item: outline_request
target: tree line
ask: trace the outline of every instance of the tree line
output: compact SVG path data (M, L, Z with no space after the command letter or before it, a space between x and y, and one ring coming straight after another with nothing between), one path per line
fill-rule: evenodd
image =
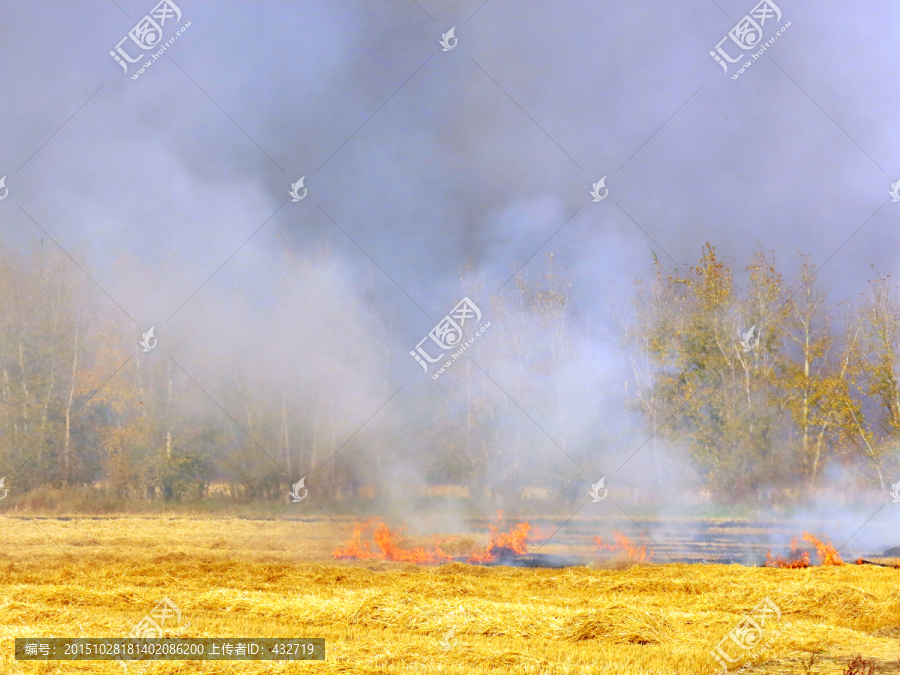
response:
M831 304L815 266L803 258L795 282L784 282L772 254L756 253L745 270L747 282L738 288L732 267L707 244L697 265L683 272L655 262L648 277L635 282L632 307L610 332L617 349L598 349L599 332L573 316L570 282L559 274L553 256L516 276L505 293L487 293L483 276L471 263L463 270L449 308L465 295L477 303L492 326L437 382L422 374L408 352L417 341L356 285L369 283L360 276L348 282L345 265L326 249L285 255L275 266L271 303L233 289L209 291L202 304L216 307L185 326L181 345L157 331L162 348L142 354L134 325L117 306L148 284L117 290L115 303L67 257L36 250L29 256L0 253L0 473L19 495L35 490L89 488L118 499L192 501L209 497L214 490L232 500L285 500L289 484L307 474L321 499L357 498L374 490L387 498L408 499L408 485L466 485L473 497L517 494L537 484L559 499L578 499L609 457L620 457L635 439L653 437L657 453L686 453L708 490L724 501L820 486L836 467L883 489L897 472L900 396L896 374L900 311L889 278L875 278L855 302ZM397 388L411 372L417 379Z
M660 428L667 442L685 447L711 491L726 499L767 495L773 490L805 489L830 480L829 469L840 470L843 476L884 489L900 467L900 387L897 370L900 341L900 309L889 277L876 277L853 302L831 303L815 264L802 255L796 280L788 284L779 273L774 254L756 250L746 269L746 285L736 286L733 268L707 243L696 267L668 272L656 259L652 278L637 283L634 310L627 332L632 351L633 404L640 409L652 429ZM753 339L742 339L755 326Z
M207 290L198 308L213 306L205 321L190 315L178 338L171 329L157 325L158 348L146 355L138 344L142 331L125 314L138 294L150 292L158 282L142 275L139 261L121 261L132 286L115 289L114 300L66 256L43 249L26 256L0 252L0 474L17 494L88 487L113 499L192 501L216 495L236 500L285 500L290 485L306 474L320 499L356 498L378 484L389 491L406 471L417 483L469 485L478 494L529 481L525 467L533 465L533 438L503 421L516 408L469 359L461 359L440 383L428 380L392 406L386 405L404 372L421 372L409 356L411 335L399 335L398 322L352 285L372 282L363 274L353 278L326 247L303 253L286 252L276 267L267 299L241 289ZM483 295L483 284L469 264L453 293L474 298L492 323L493 356L486 354L484 365L498 368L509 382L551 379L566 350L560 325L567 301L559 291L517 281L513 300ZM543 414L558 415L565 402L556 394ZM550 283L562 289L566 284L549 273Z

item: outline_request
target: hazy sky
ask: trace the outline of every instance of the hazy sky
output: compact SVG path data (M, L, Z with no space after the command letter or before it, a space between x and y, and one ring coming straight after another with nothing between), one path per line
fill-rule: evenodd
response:
M263 292L283 250L326 245L346 264L344 282L362 299L376 299L382 318L391 323L405 377L422 377L407 351L459 300L459 269L471 259L484 276L490 292L533 256L525 270L538 274L549 251L572 280L573 310L588 324L605 321L609 298L621 298L657 255L687 268L707 240L742 267L759 244L792 266L800 250L828 268L823 278L838 300L856 295L875 273L897 274L898 209L887 192L900 177L900 104L895 71L900 58L900 4L778 1L782 16L763 25L764 42L790 21L790 27L735 81L708 54L756 4L742 0L651 2L532 1L242 2L177 0L182 17L163 24L163 41L190 22L183 34L137 79L131 79L153 50L124 72L109 53L155 5L154 0L93 0L84 2L4 2L0 27L0 168L10 195L0 203L0 243L15 248L52 236L144 330L184 308L157 336L177 331L188 316L217 308L230 287L255 290L260 307L280 300ZM127 253L143 265L140 282L115 262ZM608 197L594 204L588 190L605 175ZM291 203L288 190L303 175L308 194ZM444 52L438 40L453 26L458 44ZM740 50L728 38L722 47L733 56ZM122 48L135 57L139 49L128 39ZM186 333L200 348L209 338ZM163 271L164 260L181 272Z
M497 287L582 206L546 246L573 275L573 287L584 293L643 274L652 248L686 266L708 239L742 264L757 243L787 259L801 249L822 264L878 209L884 207L829 264L829 275L857 285L875 270L891 274L897 261L897 215L887 191L900 176L896 70L900 7L892 3L779 3L783 16L763 27L766 41L788 20L791 26L737 81L724 74L708 53L754 5L736 0L654 3L540 2L497 0L451 3L404 0L376 3L180 1L181 21L164 25L164 40L188 20L192 25L135 81L107 54L154 5L152 1L7 3L3 10L0 168L11 196L0 205L3 240L41 236L17 203L69 251L87 246L100 282L115 298L115 280L102 264L124 248L152 265L170 252L196 263L199 276L165 303L179 305L286 202L240 255L263 267L285 232L294 246L309 238L328 238L363 267L373 265L322 212L326 212L433 317L441 316L455 300L448 287L469 257L485 267ZM605 174L610 197L594 204L587 191ZM291 204L287 190L304 174L307 199ZM437 41L454 25L458 46L444 53Z

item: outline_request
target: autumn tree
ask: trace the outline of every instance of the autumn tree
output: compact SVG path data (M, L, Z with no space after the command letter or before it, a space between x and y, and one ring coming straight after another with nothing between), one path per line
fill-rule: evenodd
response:
M875 469L881 486L885 485L885 473L898 468L898 447L900 443L900 383L897 378L900 365L900 306L893 295L888 277L881 277L871 283L869 294L858 305L848 331L852 337L848 342L848 360L852 374L856 376L856 389L860 398L855 405L846 396L844 404L850 419L843 426L846 437L853 442L852 448L858 451L855 455Z

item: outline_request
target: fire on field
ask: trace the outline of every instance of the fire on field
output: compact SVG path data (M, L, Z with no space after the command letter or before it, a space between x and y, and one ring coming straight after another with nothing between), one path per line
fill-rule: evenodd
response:
M354 523L352 541L335 549L332 554L335 559L378 560L424 564L431 564L454 561L476 564L490 564L528 554L528 542L532 527L527 521L516 524L507 532L502 532L495 525L490 525L490 542L485 548L471 548L467 554L454 556L441 548L456 544L454 538L436 539L431 547L411 546L402 541L406 527L399 528L393 531L378 518L373 518L361 523ZM374 547L366 538L370 534ZM502 513L498 513L498 520L502 521Z
M859 652L886 672L896 672L900 630L900 594L897 571L868 565L819 565L793 570L746 566L634 563L622 569L491 566L452 562L424 565L370 558L358 561L331 559L334 549L347 543L332 521L168 517L109 518L0 518L0 614L0 640L38 636L122 637L165 596L181 609L185 637L323 637L326 641L326 662L283 665L283 673L424 675L584 673L711 675L722 671L713 658L715 647L766 599L779 609L780 618L767 621L764 641L755 649L742 650L730 671L746 665L767 673L843 673ZM200 673L238 675L274 672L272 664L248 662L170 662L153 664L153 675ZM484 543L462 541L469 556L509 542L502 536L525 532L514 522L487 532ZM38 672L14 661L11 648L0 651L0 672L21 675ZM76 667L86 675L110 673L110 664L87 660ZM529 538L523 557L538 554L545 535ZM416 547L395 538L393 554ZM812 655L819 654L816 669L804 670ZM360 541L369 541L378 525L374 522ZM451 556L465 554L442 542ZM428 553L438 545L415 543ZM382 551L372 539L372 554Z
M773 558L771 552L767 552L765 566L786 569L795 569L806 568L810 566L810 552L806 550L800 550L795 537L791 544L791 551L787 559L780 556ZM814 546L821 565L826 566L839 566L844 564L838 552L830 542L823 542L808 532L804 532L803 539Z
M452 537L434 538L430 546L413 545L406 540L406 526L391 529L380 518L374 517L362 522L353 523L351 540L333 550L332 557L339 560L375 560L429 565L453 562L459 562L478 565L507 565L523 567L568 567L588 564L590 560L582 558L555 556L530 551L528 546L540 538L527 521L520 522L503 531L497 526L489 524L489 544L481 547ZM613 532L613 543L607 543L603 536L594 536L594 559L610 559L620 562L648 563L653 560L656 551L646 545L637 545L622 532ZM802 550L794 537L788 557L773 556L771 550L767 552L764 567L784 569L805 569L811 566L810 550ZM809 532L804 532L803 540L813 546L820 566L841 566L845 563L831 541L822 541ZM893 566L857 558L856 564L867 564L885 567ZM498 512L498 521L503 521L503 513Z
M485 546L479 546L452 538L434 538L430 546L412 545L405 540L406 526L391 530L381 519L376 517L353 524L351 541L333 549L332 557L336 559L355 560L376 560L422 564L435 564L451 562L485 565L503 564L528 567L562 567L585 564L589 561L577 558L556 556L529 551L529 546L541 538L528 521L518 522L505 531L499 526L489 524L489 543ZM647 552L647 546L637 546L621 532L615 532L613 544L605 544L602 536L595 537L595 551L599 557L625 561L644 562L652 560L654 551ZM504 515L500 512L497 520L502 522Z
M788 559L780 556L773 558L771 552L767 552L765 566L784 569L801 569L810 567L810 550L800 550L796 537L791 544L791 549ZM814 546L819 560L819 564L823 566L840 566L845 564L838 552L829 540L825 543L806 531L802 538ZM883 567L891 567L900 569L900 564L892 565L870 561L860 557L854 562L858 565L873 565Z

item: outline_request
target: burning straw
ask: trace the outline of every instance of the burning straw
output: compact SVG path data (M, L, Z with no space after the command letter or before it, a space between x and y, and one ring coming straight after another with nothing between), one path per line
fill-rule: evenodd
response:
M482 564L496 562L505 554L524 555L528 553L527 542L531 529L531 525L525 521L516 525L506 533L500 532L493 525L489 525L491 532L490 543L484 551L474 553L469 557L468 562L476 564ZM498 514L501 518L503 514Z
M646 546L639 546L633 545L629 538L623 534L618 532L614 532L614 537L615 543L611 544L605 544L601 536L596 536L594 541L597 548L601 551L613 552L617 557L632 561L645 562L653 558L654 552L652 548L648 555Z
M767 552L765 567L770 567L788 569L800 569L810 567L810 551L800 551L795 537L791 544L791 557L787 559L781 557L773 558L771 552ZM803 539L814 545L821 565L826 566L839 566L844 564L836 549L830 542L823 542L808 532L804 532Z
M361 523L354 524L352 540L344 546L336 548L332 554L335 559L346 559L367 560L372 559L423 564L432 564L450 561L452 557L441 550L439 541L431 548L403 546L402 535L405 531L405 527L392 532L380 519L375 518ZM372 546L362 538L372 530L372 537L377 550L373 551Z
M461 558L456 558L440 548L454 540L435 538L433 547L409 546L404 540L405 526L393 531L378 518L373 518L353 525L352 541L333 550L332 556L337 559L370 560L380 560L421 564L437 564L457 560L477 564L489 564L513 557L528 555L527 545L532 527L527 521L516 524L507 532L501 532L495 525L490 525L490 542L485 548L473 550ZM498 513L498 519L502 519L502 513Z

